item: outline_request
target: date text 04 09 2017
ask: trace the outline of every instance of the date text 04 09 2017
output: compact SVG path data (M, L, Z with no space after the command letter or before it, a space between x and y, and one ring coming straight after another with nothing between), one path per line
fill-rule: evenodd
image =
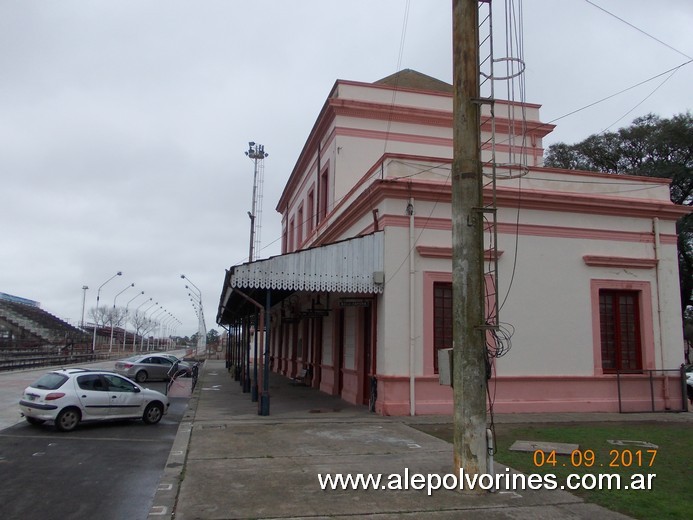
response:
M619 468L619 467L634 468L653 467L657 453L657 449L643 449L633 450L629 449L621 450L613 449L609 451L608 460L598 461L596 453L592 450L589 449L585 450L576 450L572 451L566 462L559 461L557 457L556 451L551 451L535 450L533 454L533 462L536 467L542 467L547 466L554 467L558 466L580 468L604 467Z

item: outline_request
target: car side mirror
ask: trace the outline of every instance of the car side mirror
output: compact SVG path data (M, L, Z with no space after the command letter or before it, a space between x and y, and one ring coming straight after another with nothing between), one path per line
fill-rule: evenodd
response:
M140 393L141 391L142 390L138 387L134 387L134 393Z

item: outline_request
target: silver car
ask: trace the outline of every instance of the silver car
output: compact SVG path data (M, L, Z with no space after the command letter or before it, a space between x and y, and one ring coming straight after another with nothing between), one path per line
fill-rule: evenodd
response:
M132 378L140 384L149 380L166 380L170 379L181 371L186 371L191 368L187 364L183 365L184 362L175 362L168 355L156 354L143 354L116 361L114 369L116 373Z

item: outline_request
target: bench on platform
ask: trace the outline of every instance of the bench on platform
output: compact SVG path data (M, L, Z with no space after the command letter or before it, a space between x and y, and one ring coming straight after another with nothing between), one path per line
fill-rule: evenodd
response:
M293 384L301 384L306 385L311 378L311 373L310 368L302 368L294 378L291 378Z

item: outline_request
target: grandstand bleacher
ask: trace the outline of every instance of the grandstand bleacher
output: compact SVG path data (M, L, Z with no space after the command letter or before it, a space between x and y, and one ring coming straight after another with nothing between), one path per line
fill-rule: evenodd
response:
M79 343L85 343L89 341L89 334L80 329L71 325L37 306L27 304L7 299L0 299L0 349L17 349L51 347L58 347L62 348Z

